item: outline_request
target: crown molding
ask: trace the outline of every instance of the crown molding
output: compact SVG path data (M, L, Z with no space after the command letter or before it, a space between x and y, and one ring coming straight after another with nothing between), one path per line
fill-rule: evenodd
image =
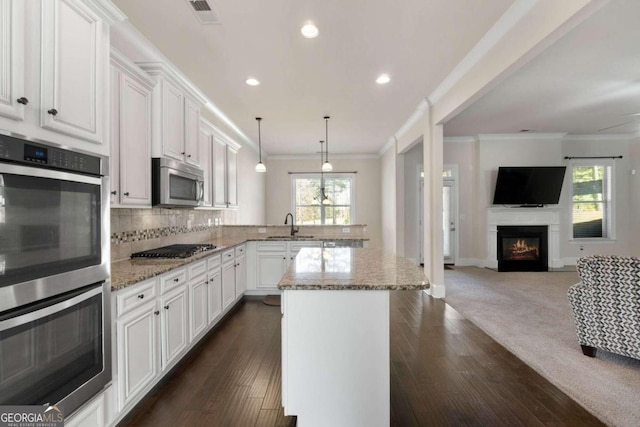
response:
M82 3L90 7L95 13L99 15L102 20L110 26L128 19L126 15L114 4L109 0L83 0Z
M378 152L378 156L381 157L392 147L393 147L397 140L395 136L391 136L385 144Z
M317 154L293 154L289 155L271 155L267 158L270 160L318 160ZM332 154L331 157L333 159L378 159L380 156L377 154Z
M400 140L408 130L414 126L429 110L431 105L432 105L429 100L425 98L420 101L411 115L403 124L394 134L395 139L394 142ZM382 154L387 148L385 150L386 144L383 148ZM387 146L389 143L387 141Z
M135 78L137 81L150 90L155 86L155 81L141 68L135 63L129 59L115 48L111 47L110 56L110 60L111 64L125 71Z
M506 134L478 134L477 138L480 142L487 141L497 141L514 140L518 141L537 140L560 140L564 138L567 133L518 133L510 134L504 133Z
M226 145L230 146L238 151L241 147L242 146L238 143L232 138L224 132L215 126L208 122L207 122L213 131L214 136L215 138L220 140L226 144Z
M566 141L586 141L584 142L593 141L625 141L633 139L640 136L640 132L635 134L586 134L582 135L576 134L569 134L562 138Z

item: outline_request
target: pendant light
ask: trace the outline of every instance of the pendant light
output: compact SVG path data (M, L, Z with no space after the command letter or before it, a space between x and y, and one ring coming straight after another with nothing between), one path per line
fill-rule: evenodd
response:
M320 193L320 198L321 202L323 205L327 205L331 204L331 200L328 197L325 192L324 179L324 164L325 166L323 155L324 152L323 147L323 143L326 142L321 140L320 142L321 146L321 152L320 150L321 158L321 170Z
M266 171L266 166L262 163L261 156L261 130L260 125L262 118L260 117L256 117L256 118L258 125L259 145L259 161L257 165L255 167L255 171L261 173L265 173Z
M322 171L325 172L330 172L334 169L328 159L328 121L330 118L330 116L324 116L325 122L325 129L326 133L325 138L326 144L326 158L323 164L322 165Z

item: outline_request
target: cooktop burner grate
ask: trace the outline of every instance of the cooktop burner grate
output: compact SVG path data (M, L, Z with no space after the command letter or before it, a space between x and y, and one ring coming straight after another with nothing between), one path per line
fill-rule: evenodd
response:
M211 250L216 248L216 246L211 244L176 244L167 246L145 251L133 253L130 258L188 258L199 253Z

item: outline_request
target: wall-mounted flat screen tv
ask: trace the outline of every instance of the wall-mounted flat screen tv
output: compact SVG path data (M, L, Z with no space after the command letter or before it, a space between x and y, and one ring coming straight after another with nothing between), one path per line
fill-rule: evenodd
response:
M558 204L560 196L566 168L565 166L547 166L543 167L499 167L496 184L493 202L494 205L509 205L538 206L552 204Z

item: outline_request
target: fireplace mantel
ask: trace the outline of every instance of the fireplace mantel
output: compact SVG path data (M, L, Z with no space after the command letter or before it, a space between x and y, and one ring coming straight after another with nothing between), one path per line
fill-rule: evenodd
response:
M489 207L487 211L488 236L487 237L487 258L485 263L485 267L494 269L498 269L497 248L497 226L524 225L544 225L548 226L548 263L549 269L562 268L564 264L560 257L560 209L556 208L524 208L516 207L512 208L498 207Z

